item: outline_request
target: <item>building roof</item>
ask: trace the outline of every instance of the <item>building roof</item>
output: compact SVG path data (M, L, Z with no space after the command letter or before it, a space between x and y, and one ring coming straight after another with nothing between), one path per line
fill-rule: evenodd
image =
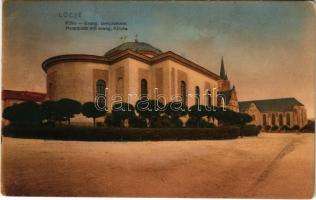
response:
M296 99L292 97L291 98L287 98L271 99L261 100L247 101L239 102L239 108L240 112L244 112L247 108L248 109L252 102L253 103L254 103L258 109L262 112L282 112L289 111L293 110L293 107L296 106L303 106L303 104L301 103Z
M151 65L157 63L162 62L168 59L186 66L215 80L219 80L221 78L216 74L197 64L171 51L168 51L160 54L153 57L149 57L140 53L127 49L128 50L119 51L116 53L110 54L112 55L107 57L101 56L81 54L74 54L62 55L56 56L49 58L42 63L42 67L45 72L47 72L48 68L52 66L60 63L73 62L86 62L97 63L112 64L120 61L126 58L132 58Z
M235 84L231 89L223 91L219 91L218 90L217 95L221 95L225 96L225 104L228 105L232 97L232 95L235 91L236 92ZM217 104L217 105L221 105L222 99L223 98L218 98L218 97L222 97L220 96L217 97Z
M2 99L5 100L11 99L12 100L32 101L40 102L45 100L46 94L37 92L23 91L5 90L3 90L2 93Z
M103 55L106 57L111 55L114 53L126 50L131 50L137 52L150 52L156 54L160 54L163 52L157 48L156 48L151 45L147 43L135 41L136 42L126 42L108 51Z
M223 57L222 56L221 61L220 74L220 78L223 80L228 80L227 74L225 70Z

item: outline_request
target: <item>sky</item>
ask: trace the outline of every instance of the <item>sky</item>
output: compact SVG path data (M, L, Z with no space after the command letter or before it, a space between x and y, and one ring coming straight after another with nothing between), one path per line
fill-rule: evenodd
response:
M40 64L46 59L53 56L64 54L86 54L101 55L122 43L121 36L127 36L126 41L134 41L136 33L138 41L148 43L164 51L172 51L185 57L213 72L219 74L221 57L224 57L225 67L229 78L236 87L239 101L249 100L289 97L295 97L306 106L308 117L314 119L315 53L315 10L312 2L304 1L274 1L266 2L260 1L236 2L232 1L220 2L216 1L194 2L142 2L64 1L6 1L4 5L3 22L3 89L36 91L41 92L46 92L46 75ZM87 21L126 22L128 31L73 31L65 30L65 21L70 19L60 18L58 14L65 12L81 12L81 17L78 21Z

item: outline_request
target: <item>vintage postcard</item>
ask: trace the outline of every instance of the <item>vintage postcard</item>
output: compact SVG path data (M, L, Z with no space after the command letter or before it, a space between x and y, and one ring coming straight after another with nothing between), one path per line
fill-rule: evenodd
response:
M312 198L314 194L315 156L314 150L315 114L315 3L310 1L91 1L7 0L3 2L2 47L2 82L1 193L6 196L128 197L279 198Z

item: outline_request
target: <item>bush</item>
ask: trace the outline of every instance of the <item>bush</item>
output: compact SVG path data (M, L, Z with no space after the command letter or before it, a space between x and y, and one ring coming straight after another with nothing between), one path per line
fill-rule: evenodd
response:
M308 119L308 123L302 128L299 130L302 132L315 133L315 121L309 120Z
M191 117L190 117L186 124L186 127L193 128L211 128L215 127L214 124L209 123L208 121L202 118L197 118L193 116Z
M291 129L292 130L299 130L299 126L298 125L294 125Z
M291 130L288 126L284 125L280 128L280 131L287 131Z
M264 131L268 132L271 131L271 126L267 125L264 127Z
M163 140L200 140L204 139L206 140L215 139L230 139L237 138L240 133L240 129L237 127L225 127L209 129L201 128L119 128L89 127L68 126L51 128L43 126L35 127L20 127L8 126L4 128L3 135L11 137L24 138L46 139L63 140L88 141L137 141L152 140L156 141Z
M241 135L244 136L256 136L260 133L261 127L254 125L244 125L246 126L242 126L240 130Z
M277 131L278 130L278 126L275 125L271 127L271 131Z

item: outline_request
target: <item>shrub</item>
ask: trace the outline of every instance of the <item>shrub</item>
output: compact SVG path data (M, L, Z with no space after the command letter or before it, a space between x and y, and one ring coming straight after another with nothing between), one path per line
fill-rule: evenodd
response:
M315 121L309 120L308 119L308 123L302 128L299 130L302 132L315 133Z
M255 125L244 125L246 126L242 126L240 130L241 135L244 136L257 136L260 132L261 128Z
M267 125L264 127L264 131L268 132L271 131L271 126Z
M81 112L81 103L75 100L65 98L56 102L56 117L58 121L64 121L64 120L68 121L68 125L70 125L70 119L76 114L80 114Z
M271 127L271 131L277 131L278 130L278 126L275 125Z
M211 128L215 127L214 124L209 123L208 121L202 118L190 117L186 124L186 127L195 128Z
M135 117L135 109L133 105L126 103L122 102L120 103L114 104L112 108L112 116L111 114L112 120L112 125L116 127L124 127L124 122L125 120L129 120L129 123L131 119Z
M48 139L61 140L93 141L138 141L151 140L155 141L164 140L196 140L227 139L237 138L240 133L239 127L225 127L209 129L199 128L119 128L89 127L68 126L51 128L45 126L39 127L22 127L6 126L3 132L4 136L23 138Z
M148 120L149 122L149 126L152 127L152 125L153 121L157 119L163 113L164 105L160 102L157 100L150 100L146 98L145 99L141 99L136 102L135 106L136 110L140 117Z
M280 131L287 131L291 130L287 125L283 125L280 129Z
M178 126L167 116L162 116L156 119L152 122L152 128L174 128Z
M8 120L14 124L19 125L24 125L22 126L29 125L40 124L42 121L42 114L40 105L35 102L31 101L27 101L19 104L15 104L11 106L4 109L3 114L3 118Z
M100 117L105 116L106 112L106 109L102 110L98 110L93 102L87 102L83 104L82 109L82 114L87 117L89 118L93 118L93 124L94 128L96 124L95 120L96 121L95 119L98 117Z
M299 126L298 125L294 125L291 129L292 130L299 130Z

